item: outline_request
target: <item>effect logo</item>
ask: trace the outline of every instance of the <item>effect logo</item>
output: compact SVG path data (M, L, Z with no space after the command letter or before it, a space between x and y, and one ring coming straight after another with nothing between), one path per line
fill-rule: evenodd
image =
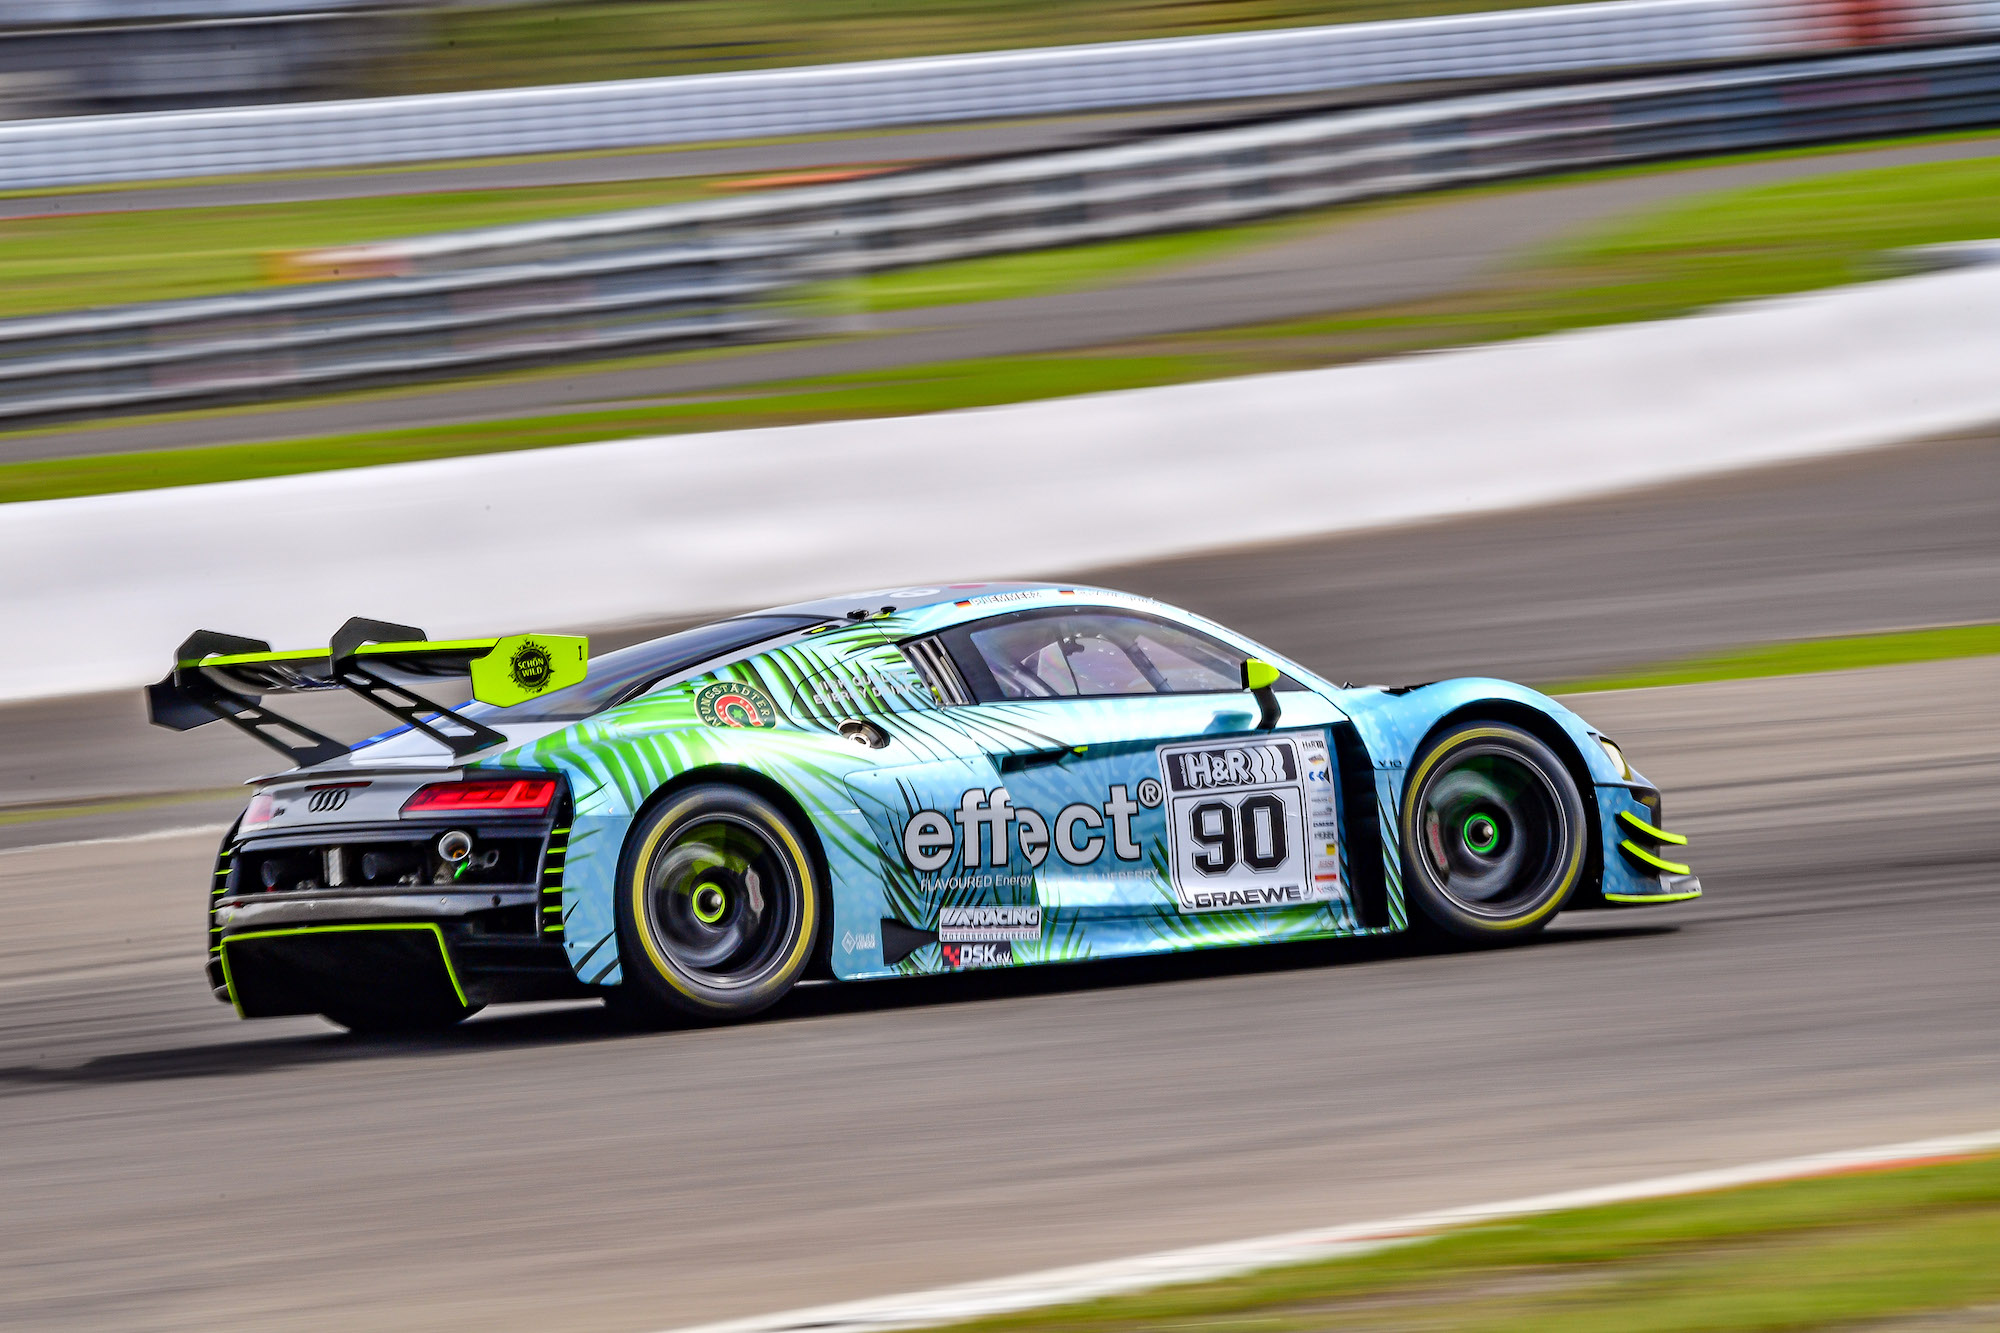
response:
M713 683L702 688L695 697L695 709L700 720L709 726L735 728L770 728L776 726L778 717L775 705L769 696L757 686L746 682L729 681Z
M511 657L508 669L514 684L524 690L538 693L548 686L554 671L553 658L547 648L529 639L521 644Z

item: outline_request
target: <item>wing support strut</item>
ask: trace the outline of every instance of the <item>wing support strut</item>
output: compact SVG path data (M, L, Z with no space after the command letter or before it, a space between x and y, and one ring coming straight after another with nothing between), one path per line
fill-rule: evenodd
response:
M270 644L264 641L204 630L193 633L178 649L176 667L161 681L147 687L148 718L154 724L181 732L220 719L303 767L346 755L351 748L334 739L263 707L259 696L248 695L224 688L195 667L182 665L215 654L269 652Z
M338 684L451 750L459 758L505 742L505 735L391 681L361 665L354 654L364 644L420 641L426 637L421 629L354 616L331 639L329 653L333 678ZM454 730L447 732L439 724L448 722Z

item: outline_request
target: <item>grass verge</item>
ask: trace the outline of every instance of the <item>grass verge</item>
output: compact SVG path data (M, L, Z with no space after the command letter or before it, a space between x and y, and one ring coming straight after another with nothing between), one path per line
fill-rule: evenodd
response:
M1523 261L1484 288L1450 297L1275 324L1151 340L1132 350L1200 352L1214 347L1277 368L1331 364L1413 351L1542 335L1578 328L1674 317L1724 303L1792 294L1882 276L1882 253L1903 246L2000 236L2000 156L1843 172L1802 180L1705 194L1637 214Z
M669 203L706 196L714 178L674 178L499 190L473 190L271 204L52 215L0 221L0 318L110 304L222 294L254 287L266 281L265 256L274 251L335 245Z
M1060 248L976 258L871 274L818 285L805 294L811 308L843 312L882 312L960 303L1009 299L1105 285L1151 270L1212 260L1234 251L1277 242L1333 221L1359 215L1351 208L1205 230L1135 237Z
M1984 623L1760 645L1641 667L1616 674L1547 686L1549 693L1577 693L1674 685L1731 679L1802 674L2000 654L2000 623Z
M1990 1327L2000 1312L1982 1308L2000 1298L2000 1157L1851 1175L1568 1212L1474 1227L1377 1254L953 1326L981 1330L1070 1330L1106 1333L1185 1329L1274 1331L1364 1327L1377 1333L1447 1329L1481 1333L1758 1333L1854 1326L1963 1313L1975 1321L1949 1327Z

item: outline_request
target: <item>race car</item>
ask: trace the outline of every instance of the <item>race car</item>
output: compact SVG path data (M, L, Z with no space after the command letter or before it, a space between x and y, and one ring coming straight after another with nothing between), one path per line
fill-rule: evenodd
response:
M583 638L541 634L438 642L410 626L354 619L319 650L274 653L266 642L202 631L147 696L152 721L177 730L224 720L285 754L294 766L261 779L218 855L208 905L210 985L244 1017L313 1013L362 1032L443 1028L491 1003L600 996L638 1022L739 1019L769 1007L802 979L861 980L1420 929L1494 941L1536 932L1561 910L1682 902L1702 892L1653 788L1610 740L1551 698L1501 680L1470 678L1392 687L1339 685L1209 620L1146 598L1093 588L1022 583L897 588L743 614L590 658ZM264 707L274 693L350 690L401 724L352 747ZM438 704L430 682L470 677L472 701Z

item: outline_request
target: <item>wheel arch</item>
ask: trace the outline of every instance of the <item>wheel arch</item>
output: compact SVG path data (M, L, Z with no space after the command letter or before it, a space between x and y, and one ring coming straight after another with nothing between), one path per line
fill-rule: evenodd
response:
M1497 722L1515 726L1547 745L1562 762L1575 783L1586 820L1585 863L1582 878L1563 910L1576 910L1581 906L1601 904L1603 869L1603 834L1595 795L1596 785L1587 761L1575 738L1554 716L1523 701L1503 698L1482 698L1464 702L1438 718L1420 739L1411 757L1425 752L1438 735L1467 722Z
M681 792L695 786L722 784L741 787L771 802L800 832L814 872L816 935L802 979L825 979L832 976L829 959L833 902L829 865L820 831L800 801L780 783L757 768L723 761L685 769L664 782L636 808L628 824L618 858L617 884L623 884L632 870L635 836L649 814Z

